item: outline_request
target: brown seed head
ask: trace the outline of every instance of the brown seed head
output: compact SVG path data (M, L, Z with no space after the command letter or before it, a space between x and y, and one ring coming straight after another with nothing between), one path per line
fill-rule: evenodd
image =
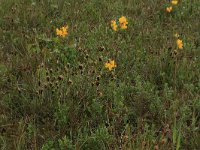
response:
M50 76L46 76L46 79L49 83L50 79Z
M71 79L69 79L68 82L69 85L73 84L73 83Z
M100 76L99 74L96 78L97 82L98 81L100 80Z
M83 69L83 65L81 63L79 66L80 71L81 70Z
M59 75L58 78L58 80L63 80L64 79L63 75Z
M100 52L104 51L106 49L104 48L106 47L102 46L98 48Z
M97 85L95 86L97 86L101 85L100 84L97 80L95 84Z

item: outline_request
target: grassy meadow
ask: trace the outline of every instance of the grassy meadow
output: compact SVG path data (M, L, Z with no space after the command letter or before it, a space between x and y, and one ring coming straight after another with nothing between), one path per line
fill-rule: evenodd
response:
M0 137L0 150L7 150L142 150L196 150L200 148L200 13L200 0L92 0L0 0Z

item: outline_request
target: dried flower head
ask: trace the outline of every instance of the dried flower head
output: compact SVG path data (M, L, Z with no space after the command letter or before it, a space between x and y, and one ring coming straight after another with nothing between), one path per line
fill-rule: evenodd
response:
M101 97L103 96L103 93L102 92L98 92L98 96Z
M79 66L80 71L81 70L83 69L83 65L81 63Z
M59 75L58 78L58 80L63 80L64 79L63 75Z
M102 46L98 48L99 52L100 50L101 52L105 50L105 48L106 47Z
M99 74L96 78L97 81L99 81L101 77Z
M47 83L48 82L50 81L50 76L46 76Z
M71 79L69 79L68 82L69 86L70 85L73 83Z

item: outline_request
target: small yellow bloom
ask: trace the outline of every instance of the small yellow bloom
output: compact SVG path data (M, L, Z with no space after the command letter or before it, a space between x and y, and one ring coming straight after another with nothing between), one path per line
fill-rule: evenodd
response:
M173 0L170 2L174 5L177 5L178 4L178 0Z
M127 29L127 25L124 23L122 24L121 25L121 29Z
M123 17L119 18L119 21L121 29L127 29L127 26L128 22L125 16L121 16Z
M127 20L125 16L123 16L120 18L119 19L120 24L123 23L127 22Z
M171 13L173 9L171 5L170 7L167 7L166 10L168 13Z
M111 22L111 26L114 31L117 31L117 24L115 20L112 20Z
M108 68L110 71L114 68L116 68L116 64L114 60L108 60L105 64L105 68Z
M179 39L177 39L176 43L178 48L181 49L183 49L183 41Z
M59 36L64 37L68 35L68 26L64 26L64 27L59 28L61 29L56 28L56 34Z

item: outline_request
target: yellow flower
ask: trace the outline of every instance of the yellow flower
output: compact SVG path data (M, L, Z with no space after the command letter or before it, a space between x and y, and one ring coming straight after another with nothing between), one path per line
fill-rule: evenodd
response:
M119 19L120 24L123 23L127 22L127 20L125 16L123 16L120 18Z
M121 29L127 29L127 25L124 23L122 24L121 25Z
M114 31L117 31L117 24L115 20L112 20L111 22L111 26Z
M173 0L170 2L174 5L177 5L178 4L178 0Z
M105 68L108 68L111 72L112 69L116 67L116 64L114 60L108 60L105 64Z
M173 10L172 6L168 7L167 6L166 10L168 13L172 12L172 8Z
M176 43L178 48L181 49L183 49L183 41L179 39L177 39Z
M123 17L119 18L119 21L121 29L127 29L127 26L128 22L125 16L121 16Z
M56 28L56 34L59 36L64 37L68 35L68 26L64 26L64 27L59 28L61 29Z

